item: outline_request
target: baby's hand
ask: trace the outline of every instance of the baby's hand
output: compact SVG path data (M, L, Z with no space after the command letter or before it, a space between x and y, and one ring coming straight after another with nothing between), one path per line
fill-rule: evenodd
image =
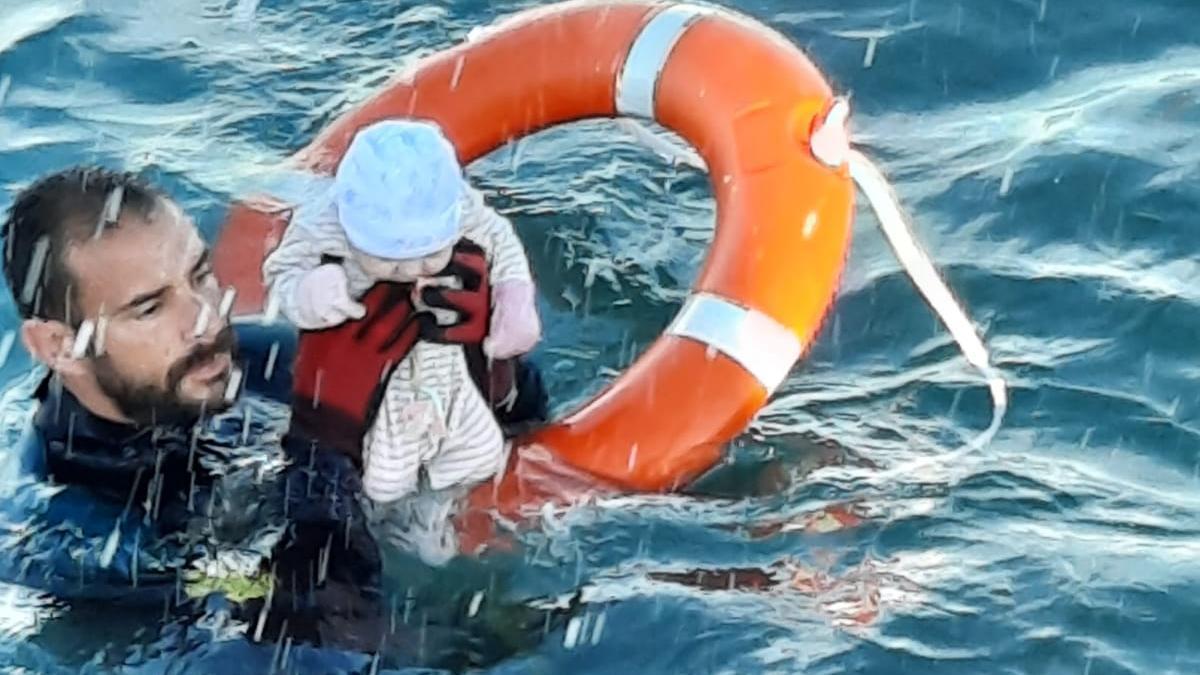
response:
M342 266L335 264L324 264L309 272L300 280L295 289L296 322L298 327L307 330L326 328L340 324L349 319L361 319L365 313L365 307L350 297L347 278Z
M541 326L536 306L534 284L530 281L506 281L496 285L493 290L493 309L488 336L483 343L484 352L492 359L506 359L529 352L541 338Z

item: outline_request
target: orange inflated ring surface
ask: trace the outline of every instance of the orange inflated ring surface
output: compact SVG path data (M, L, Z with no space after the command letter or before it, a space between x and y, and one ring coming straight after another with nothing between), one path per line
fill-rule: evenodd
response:
M517 450L545 454L618 490L663 491L682 485L718 462L725 444L743 431L808 347L833 300L849 245L853 210L853 190L845 167L828 167L812 156L808 140L833 102L831 90L811 61L780 35L745 17L706 6L637 2L558 4L521 13L456 47L427 58L392 81L365 103L335 121L293 159L303 168L331 173L357 130L382 119L407 116L436 120L455 145L464 164L539 129L576 120L627 115L653 119L691 142L707 162L717 205L716 234L692 293L667 331L617 380L578 410L517 441ZM234 208L215 253L218 276L239 290L238 311L254 312L262 307L261 261L287 224L286 207L239 204ZM488 484L474 495L477 505L489 502L508 512L537 499L513 469L498 485Z

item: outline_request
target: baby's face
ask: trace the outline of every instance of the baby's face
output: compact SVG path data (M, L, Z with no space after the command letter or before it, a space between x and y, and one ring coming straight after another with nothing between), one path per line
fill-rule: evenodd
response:
M444 270L450 262L453 252L452 246L441 250L421 258L400 260L375 257L357 250L354 251L355 257L365 272L376 280L410 283L420 278L433 276Z

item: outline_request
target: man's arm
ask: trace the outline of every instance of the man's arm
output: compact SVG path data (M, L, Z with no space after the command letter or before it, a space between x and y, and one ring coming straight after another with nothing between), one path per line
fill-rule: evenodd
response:
M160 537L142 521L140 509L129 510L98 500L77 487L57 488L36 482L26 482L5 498L0 520L0 576L7 581L47 591L61 598L112 598L127 602L160 604L177 592L177 575L194 553L180 539Z

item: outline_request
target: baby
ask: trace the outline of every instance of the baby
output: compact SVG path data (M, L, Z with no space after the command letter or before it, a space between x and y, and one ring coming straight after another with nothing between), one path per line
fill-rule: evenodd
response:
M336 172L327 205L316 218L300 218L288 227L279 246L264 263L264 278L281 312L301 330L319 330L364 317L366 309L358 300L379 281L413 283L413 304L438 316L439 325L455 318L421 303L422 289L458 280L446 271L464 246L479 245L486 258L492 298L491 318L482 347L489 359L506 359L531 350L541 336L533 282L523 248L509 221L485 205L479 192L467 184L453 147L434 123L412 120L387 120L362 129L353 140ZM454 554L453 532L448 523L454 504L472 485L495 475L506 463L506 447L496 418L471 377L463 347L450 339L441 341L418 340L387 376L382 398L363 440L363 488L376 519L391 522L383 538L415 551L429 563L438 564Z

